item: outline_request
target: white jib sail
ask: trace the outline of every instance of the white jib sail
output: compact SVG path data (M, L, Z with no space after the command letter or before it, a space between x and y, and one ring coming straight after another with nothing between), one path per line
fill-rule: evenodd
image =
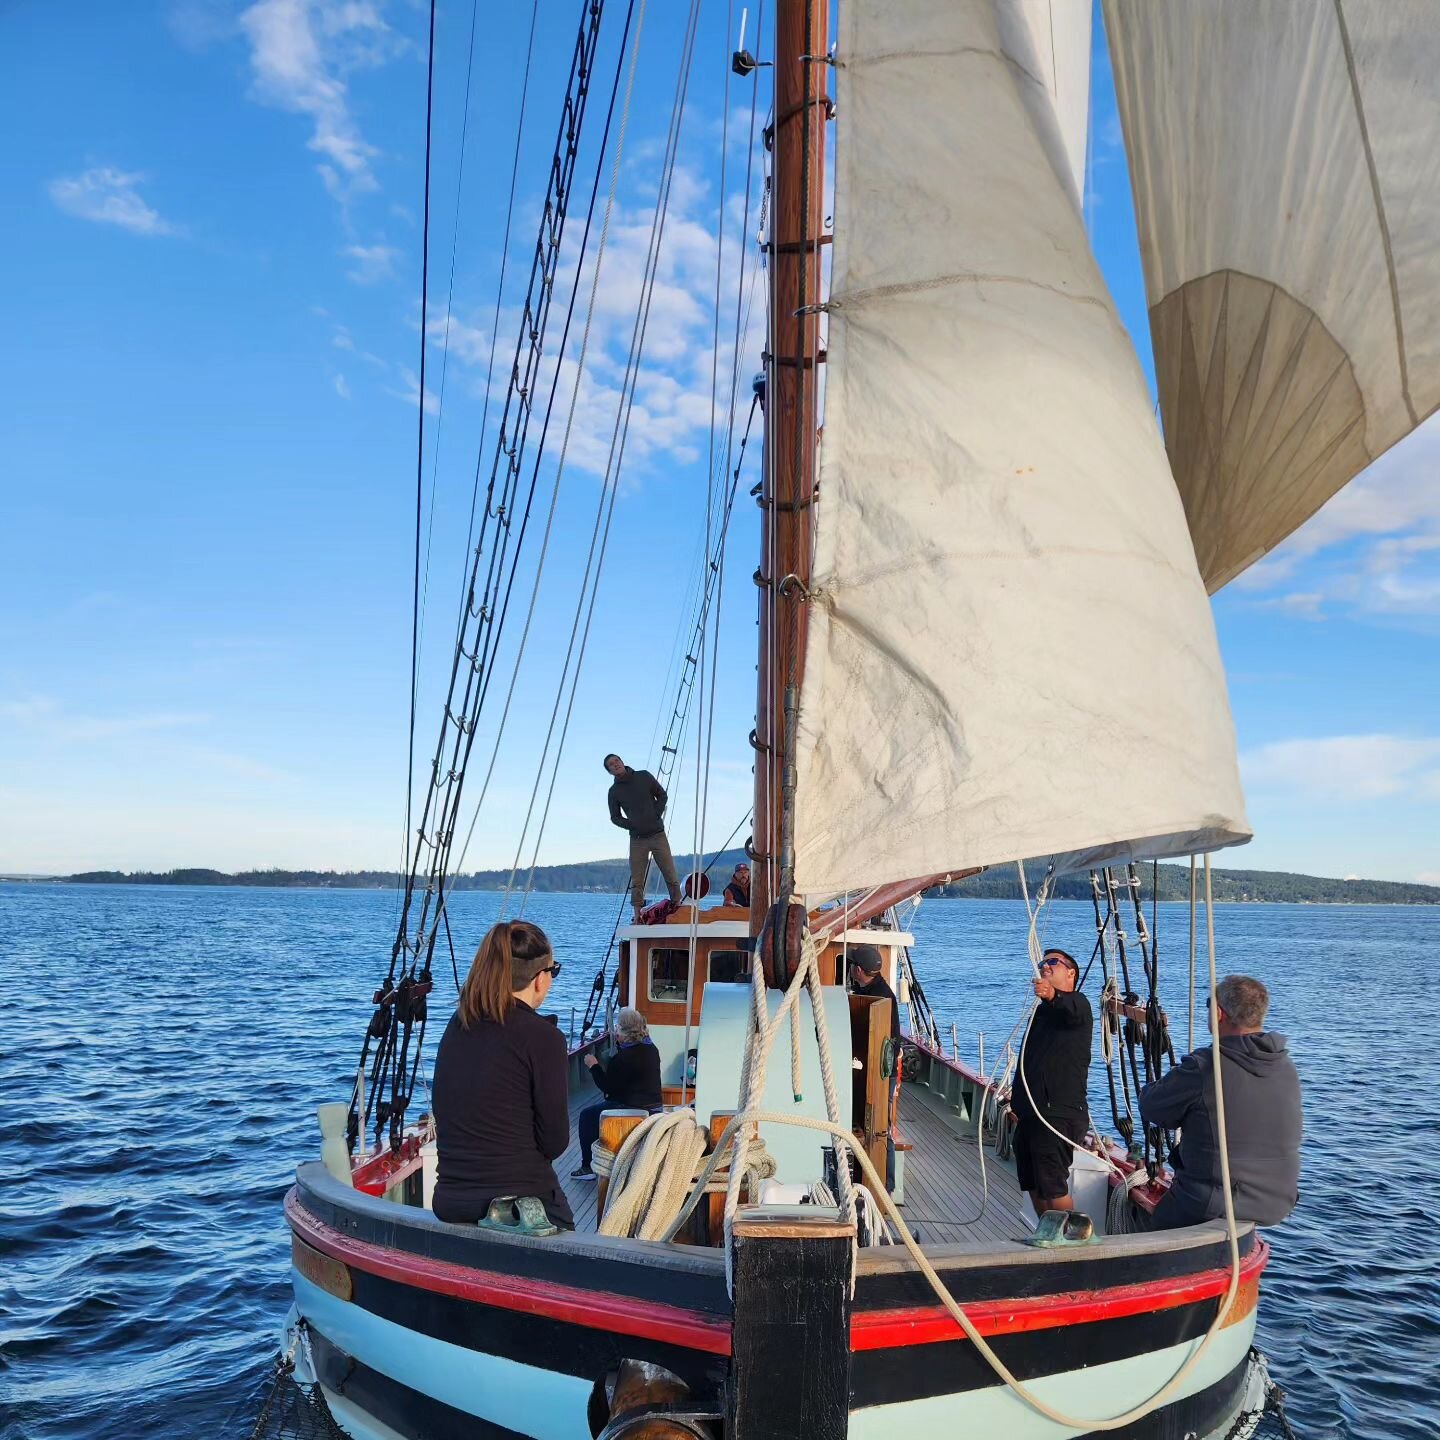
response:
M1072 863L1122 855L1179 855L1248 838L1225 687L1209 608L1139 367L1087 245L1054 106L1028 43L1034 32L1015 5L988 0L850 0L840 11L835 245L816 563L797 737L796 890L840 891L940 871L1068 852Z
M1106 23L1131 170L1167 444L1207 585L1216 590L1288 535L1343 485L1440 406L1440 5L1434 0L1106 0Z

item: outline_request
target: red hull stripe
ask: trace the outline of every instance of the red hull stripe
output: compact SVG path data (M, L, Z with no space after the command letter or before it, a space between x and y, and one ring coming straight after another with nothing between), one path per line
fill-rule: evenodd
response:
M284 1206L293 1232L315 1249L358 1270L431 1292L616 1334L638 1336L723 1356L731 1355L731 1328L729 1320L652 1301L491 1272L392 1249L348 1236L312 1216L290 1192ZM1223 1295L1229 1283L1229 1269L1220 1268L1165 1280L1040 1297L971 1303L965 1310L983 1337L1096 1322L1180 1307ZM965 1339L963 1332L942 1306L853 1313L851 1324L851 1350L863 1351ZM1258 1238L1241 1267L1242 1290L1233 1313L1239 1318L1249 1311L1244 1288L1256 1286L1269 1257L1268 1245Z
M1229 1286L1230 1270L1222 1268L1170 1279L1146 1282L1099 1291L1071 1292L1042 1297L972 1303L965 1311L982 1336L987 1337L1109 1320L1136 1314L1170 1309L1223 1295ZM965 1334L943 1306L854 1313L851 1324L851 1351L862 1351L966 1339ZM1246 1288L1258 1286L1258 1277L1268 1261L1269 1247L1259 1238L1241 1264L1241 1288L1231 1314L1239 1318L1254 1308L1246 1303Z
M349 1237L313 1217L292 1195L286 1198L286 1214L293 1231L312 1247L353 1268L423 1290L617 1334L637 1336L724 1356L731 1355L730 1321L661 1303L481 1270L395 1250Z

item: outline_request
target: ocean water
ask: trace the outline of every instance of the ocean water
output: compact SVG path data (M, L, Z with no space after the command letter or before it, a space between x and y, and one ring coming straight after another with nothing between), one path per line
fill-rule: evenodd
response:
M288 1298L288 1241L280 1206L297 1160L319 1156L315 1105L344 1097L396 922L396 897L385 892L0 885L0 955L7 1007L0 1035L0 1436L38 1440L249 1435ZM1440 908L1233 906L1216 908L1220 969L1260 975L1272 990L1272 1027L1287 1034L1304 1079L1306 1120L1301 1208L1273 1233L1259 1332L1302 1440L1432 1440L1440 1431L1440 1167L1434 1118L1440 1066L1432 983L1440 947ZM993 1056L1027 996L1024 908L1012 902L927 901L915 919L917 967L939 1017L955 1024L961 1057L974 1061L981 1030ZM583 1002L615 917L615 899L591 895L537 895L528 913L549 930L565 967L550 1005L563 1018ZM1186 910L1160 907L1162 991L1183 1042L1186 1004ZM1094 937L1088 906L1059 903L1047 915L1045 940L1088 956ZM496 895L459 894L451 911L457 942L472 947L497 910ZM447 958L434 1004L437 1015L454 999ZM1108 1129L1108 1101L1097 1083L1094 1116Z

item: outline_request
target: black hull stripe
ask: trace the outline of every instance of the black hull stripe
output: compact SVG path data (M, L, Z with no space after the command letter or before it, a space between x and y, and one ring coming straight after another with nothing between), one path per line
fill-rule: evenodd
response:
M312 1349L319 1377L327 1388L342 1395L408 1440L532 1440L523 1434L459 1410L396 1381L354 1360L312 1327ZM1178 1400L1120 1430L1088 1432L1081 1440L1183 1440L1215 1430L1235 1413L1244 1391L1249 1365L1248 1355L1227 1376L1199 1393Z
M531 1440L525 1435L449 1405L381 1374L351 1357L312 1327L309 1334L317 1373L324 1387L345 1397L370 1416L410 1440Z
M718 1386L730 1365L726 1357L632 1335L621 1334L540 1315L498 1308L480 1302L443 1294L353 1269L354 1303L372 1314L417 1333L473 1351L593 1381L622 1358L651 1361L672 1371L697 1390Z
M621 1357L648 1360L672 1370L700 1393L713 1393L729 1368L723 1358L662 1342L608 1332L539 1315L515 1312L427 1290L353 1269L354 1302L368 1312L410 1330L459 1347L594 1381ZM1009 1368L1022 1380L1122 1360L1167 1348L1203 1335L1216 1314L1219 1300L1212 1298L1183 1306L1056 1328L992 1336L988 1342ZM964 1339L853 1353L851 1364L852 1404L862 1407L964 1392L995 1384L994 1374L972 1345Z
M721 1265L707 1263L713 1252L677 1257L648 1254L604 1254L572 1248L559 1239L541 1244L491 1236L474 1229L440 1225L424 1212L395 1215L396 1208L339 1186L318 1167L303 1166L297 1180L298 1199L314 1218L350 1237L406 1254L599 1292L652 1301L729 1320L730 1306ZM962 1265L936 1258L936 1268L959 1303L1031 1298L1169 1279L1229 1266L1228 1244L1218 1232L1212 1244L1097 1256L1090 1251L1052 1252L1045 1263L1021 1263L998 1254L992 1264ZM936 1299L925 1278L913 1269L867 1273L862 1264L856 1287L855 1310L867 1311L933 1306ZM1253 1229L1239 1237L1242 1260L1256 1239Z

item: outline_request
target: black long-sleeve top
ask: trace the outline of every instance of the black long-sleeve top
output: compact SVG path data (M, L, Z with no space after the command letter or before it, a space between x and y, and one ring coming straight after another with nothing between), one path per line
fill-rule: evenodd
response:
M866 984L853 986L853 993L877 999L887 999L891 1002L890 1025L892 1039L898 1044L901 1037L901 1025L898 999L882 974L877 972Z
M1057 991L1051 999L1039 1002L1023 1045L1024 1082L1017 1073L1012 1089L1011 1106L1018 1115L1033 1115L1036 1108L1045 1116L1084 1119L1088 1113L1087 1084L1093 1029L1093 1013L1087 997L1079 991Z
M661 1063L658 1048L647 1040L620 1047L608 1064L597 1062L590 1070L591 1077L609 1103L619 1108L656 1109L663 1103L661 1080Z
M615 778L608 793L609 812L612 823L640 838L647 838L663 830L663 817L668 794L650 772L626 767L623 774Z
M438 1173L432 1208L438 1219L453 1222L471 1222L485 1215L490 1201L503 1195L546 1197L560 1192L551 1162L563 1153L569 1141L567 1045L557 1025L517 1000L510 1008L502 1025L483 1017L466 1028L457 1013L450 1019L437 1052L432 1092L437 1131Z

